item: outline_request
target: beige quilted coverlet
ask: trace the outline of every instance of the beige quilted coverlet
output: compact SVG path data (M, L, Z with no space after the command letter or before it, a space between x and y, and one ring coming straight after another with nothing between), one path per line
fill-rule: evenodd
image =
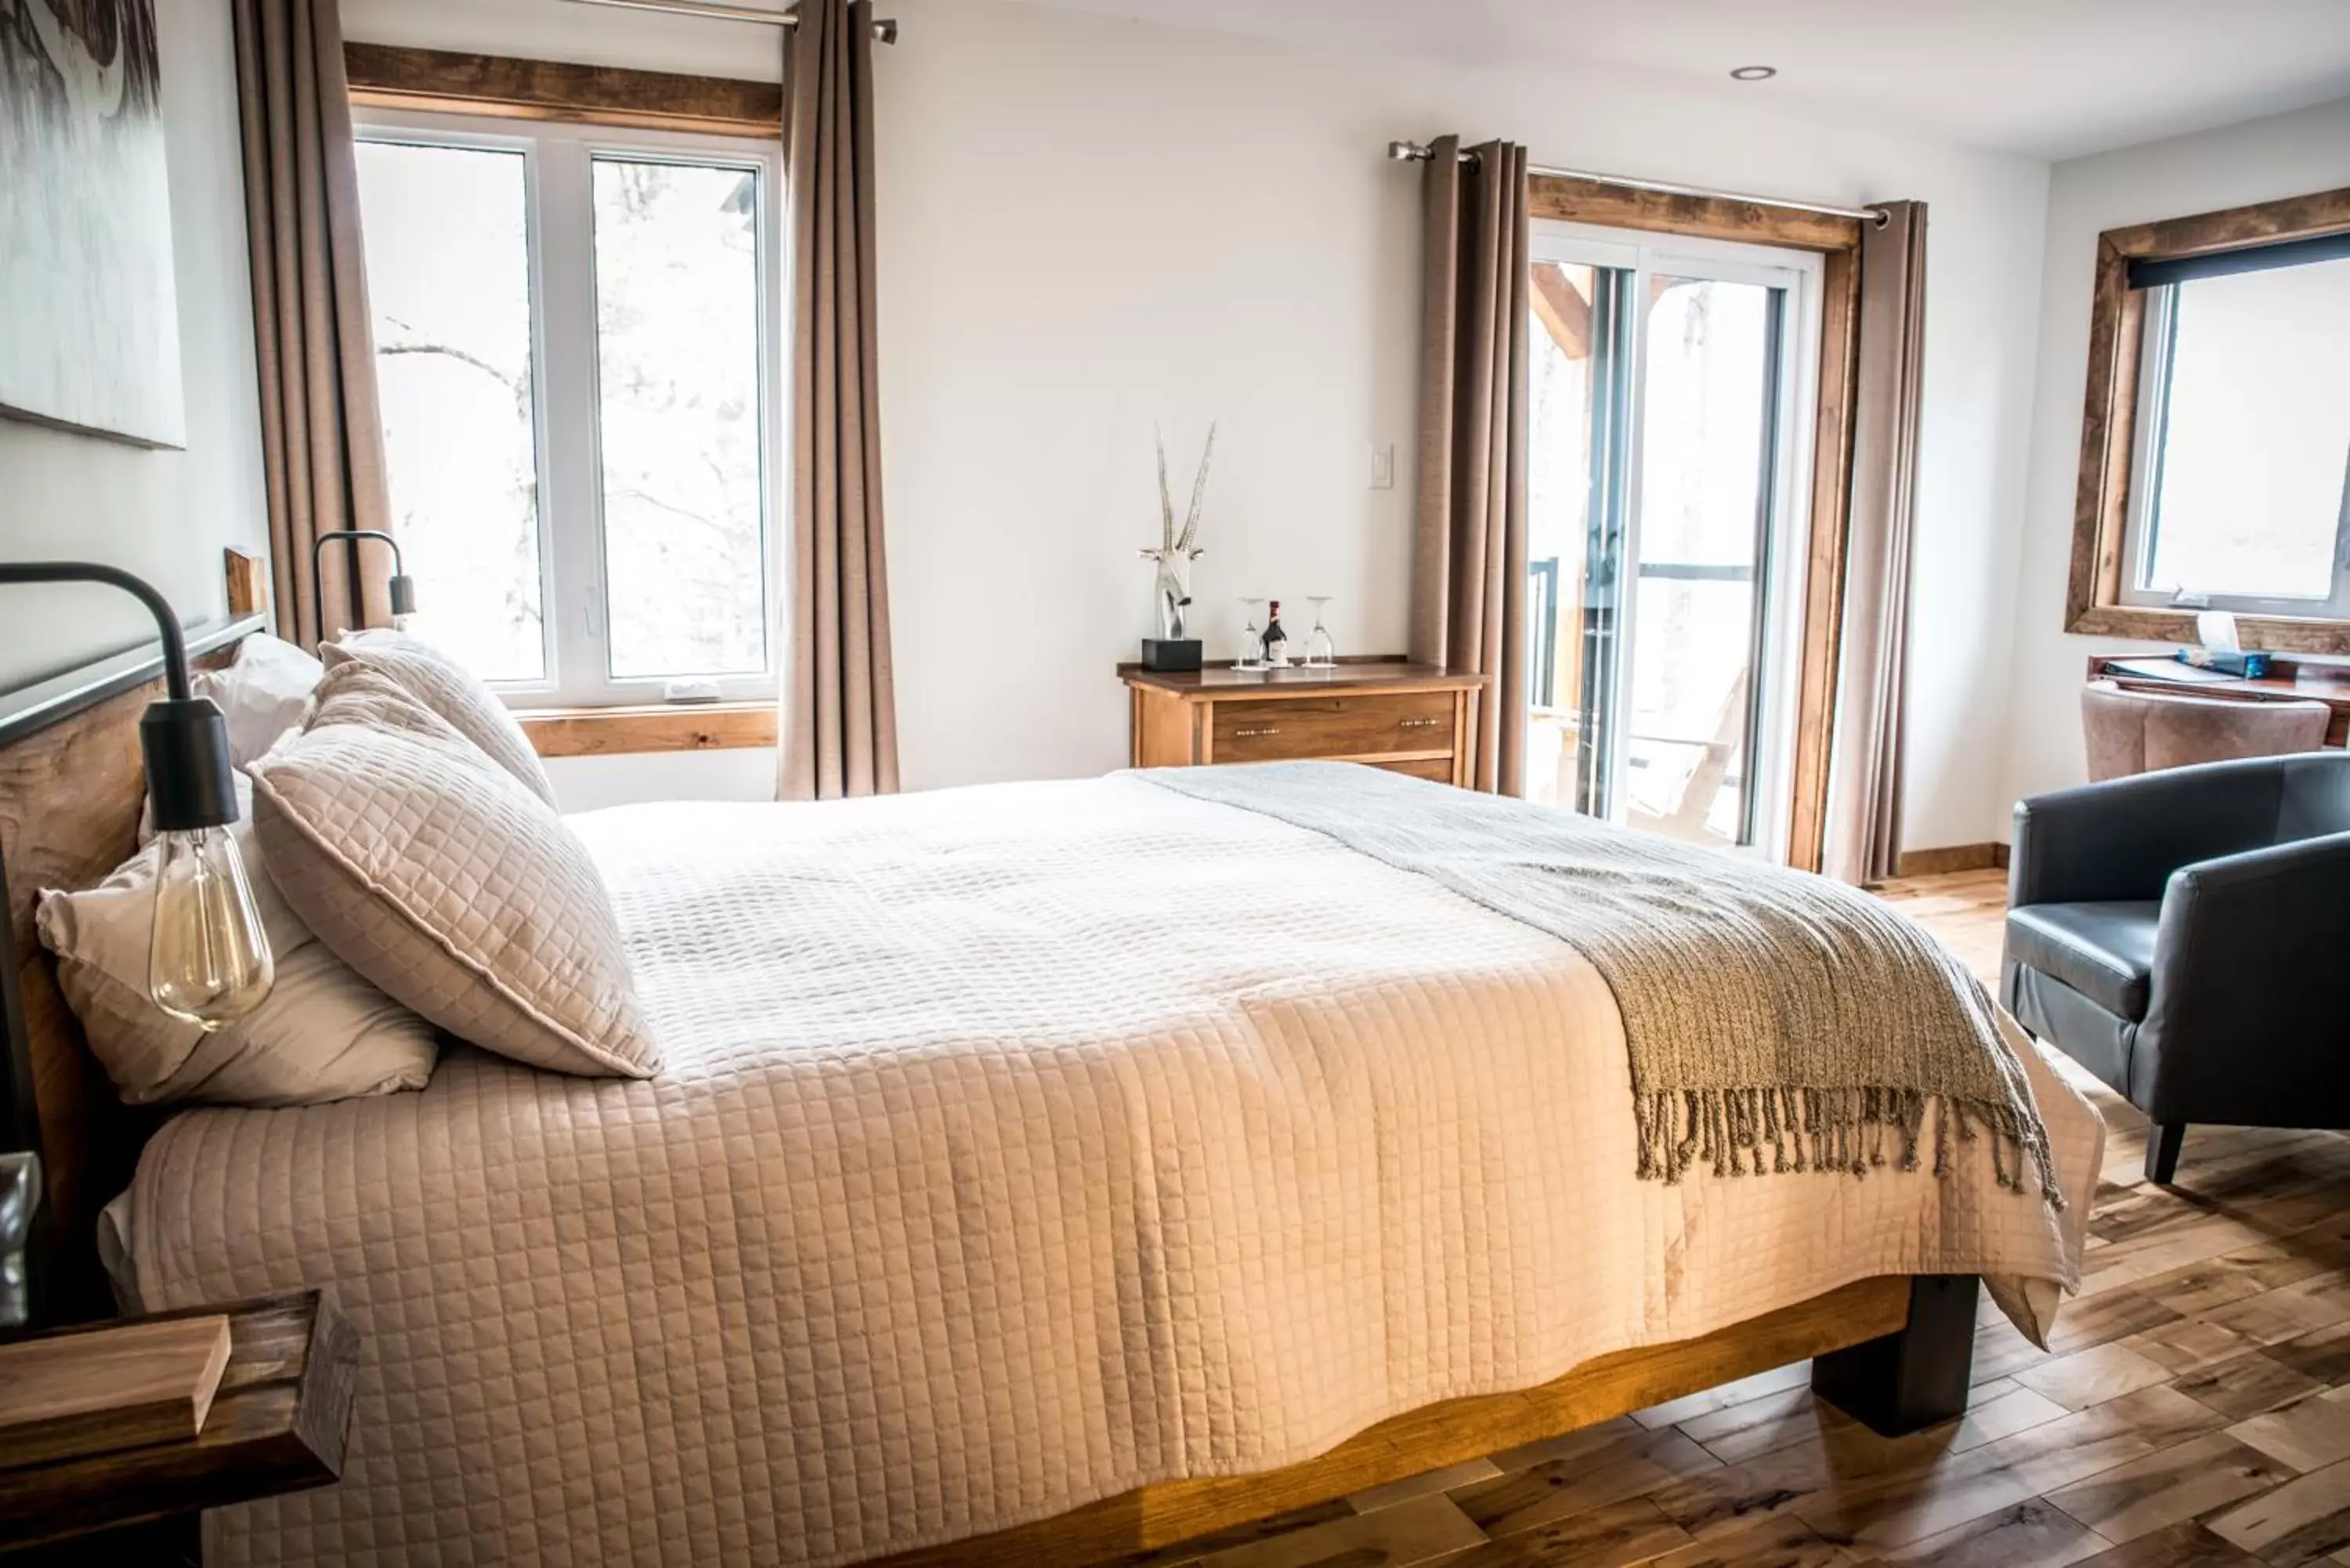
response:
M141 1161L129 1217L137 1287L151 1306L174 1306L317 1283L336 1288L368 1346L349 1466L340 1486L213 1515L208 1562L831 1563L1010 1525L1150 1481L1283 1466L1390 1414L1449 1397L1534 1385L1607 1350L1697 1334L1872 1273L1986 1270L2042 1310L2078 1265L2080 1200L2064 1217L1992 1183L1881 1172L1866 1181L1636 1180L1625 1050L1610 995L1588 964L1551 938L1299 828L1116 777L822 805L639 806L574 820L610 883L667 1066L654 1081L581 1080L452 1051L425 1092L287 1111L195 1111L168 1124ZM2097 1117L2023 1046L2067 1193L2086 1199L2101 1142Z

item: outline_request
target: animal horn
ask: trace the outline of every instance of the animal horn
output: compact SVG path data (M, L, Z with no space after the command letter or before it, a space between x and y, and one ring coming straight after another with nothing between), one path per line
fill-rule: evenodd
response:
M1162 506L1162 550L1172 551L1176 546L1176 529L1171 508L1171 496L1169 490L1163 434L1159 426L1154 422L1154 439L1157 451L1158 484Z
M1185 524L1175 547L1178 551L1190 550L1196 535L1202 503L1205 483L1209 473L1215 436L1215 424L1211 422L1206 440Z

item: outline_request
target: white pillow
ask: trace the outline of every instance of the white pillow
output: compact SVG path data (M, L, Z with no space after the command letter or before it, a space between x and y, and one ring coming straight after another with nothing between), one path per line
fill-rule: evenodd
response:
M368 983L316 939L268 881L251 835L251 785L242 773L235 779L242 819L226 830L235 837L276 961L273 991L254 1012L211 1034L155 1007L147 992L154 882L162 847L151 843L95 888L81 892L42 891L36 919L41 940L57 957L60 985L89 1043L126 1104L195 1101L266 1106L309 1104L424 1086L436 1063L438 1044L431 1025Z
M350 661L332 664L303 732L255 766L255 834L272 878L294 910L359 971L452 1034L525 1064L583 1075L652 1077L661 1059L642 1019L620 927L591 857L550 806L390 677Z
M241 770L267 752L285 732L302 724L312 695L325 674L325 664L299 648L265 634L255 634L244 640L234 661L224 670L197 671L192 682L194 695L212 698L226 718L233 765Z
M321 648L321 659L329 669L354 661L381 675L452 727L491 761L550 806L556 803L552 785L528 738L505 704L480 678L431 644L404 632L379 628L350 632Z

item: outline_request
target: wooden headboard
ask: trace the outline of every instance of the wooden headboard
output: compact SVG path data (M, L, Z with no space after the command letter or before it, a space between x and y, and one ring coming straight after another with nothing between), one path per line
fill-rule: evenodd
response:
M13 951L0 976L5 1004L9 1126L0 1126L0 1147L37 1147L43 1158L46 1195L35 1232L32 1262L36 1314L42 1322L69 1322L113 1314L113 1301L95 1249L99 1210L127 1185L141 1146L161 1116L124 1107L89 1051L57 983L52 961L37 941L33 915L42 888L88 888L111 871L134 851L145 792L137 722L148 703L162 692L159 659L102 670L0 724L0 899L5 899ZM199 665L226 664L243 638L261 625L257 617L189 639Z

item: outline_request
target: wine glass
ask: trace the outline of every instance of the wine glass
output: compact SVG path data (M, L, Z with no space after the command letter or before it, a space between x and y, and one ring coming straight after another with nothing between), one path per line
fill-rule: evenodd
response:
M1325 608L1334 596L1307 596L1308 600L1315 607L1315 621L1307 638L1304 664L1308 669L1326 670L1336 668L1335 643L1325 624Z
M1265 668L1263 656L1263 635L1257 624L1258 618L1255 607L1267 603L1264 597L1243 597L1241 601L1246 608L1245 616L1246 623L1239 657L1234 660L1233 669L1245 671L1260 670Z

